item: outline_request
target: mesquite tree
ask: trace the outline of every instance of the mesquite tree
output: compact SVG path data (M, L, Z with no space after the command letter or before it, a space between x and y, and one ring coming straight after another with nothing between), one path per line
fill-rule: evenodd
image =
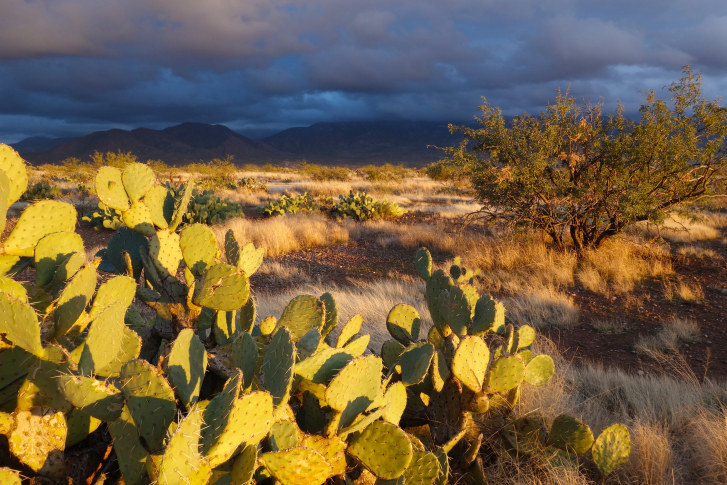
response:
M637 221L661 221L676 205L714 194L723 181L727 161L724 141L727 134L727 110L702 96L701 76L685 65L682 78L669 87L670 101L658 100L653 90L647 93L637 121L627 119L620 104L615 114L604 116L601 104L578 106L572 97L559 93L554 103L538 116L521 115L506 123L500 109L485 102L480 108L479 127L449 126L452 132L461 131L465 137L458 147L447 148L448 159L442 162L460 166L469 177L483 208L477 213L483 217L504 220L515 225L530 225L548 233L559 247L565 246L569 237L577 251L598 245Z

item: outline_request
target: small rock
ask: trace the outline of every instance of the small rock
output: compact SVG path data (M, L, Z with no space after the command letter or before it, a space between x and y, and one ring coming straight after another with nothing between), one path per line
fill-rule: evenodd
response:
M644 371L639 369L637 372L637 373L639 376L643 376L645 374Z

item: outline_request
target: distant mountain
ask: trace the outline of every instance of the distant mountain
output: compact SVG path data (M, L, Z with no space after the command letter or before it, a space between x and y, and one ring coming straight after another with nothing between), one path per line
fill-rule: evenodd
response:
M457 143L459 137L449 134L447 123L418 121L368 121L364 122L330 122L318 123L308 127L291 128L261 140L281 151L293 153L311 162L343 165L388 162L413 166L423 166L430 162L441 159L443 155L442 151L434 147L446 147Z
M427 145L449 146L457 142L457 137L449 134L446 123L410 121L373 121L363 122L318 123L311 126L284 130L272 136L256 140L237 133L224 126L198 123L185 123L161 130L142 128L131 130L114 129L96 132L74 139L28 138L13 145L28 160L34 163L56 163L70 157L86 160L95 152L131 152L141 160L161 160L170 164L183 164L233 156L236 163L277 163L285 161L293 162L305 160L312 163L344 165L358 165L388 162L420 167L441 158L443 152Z

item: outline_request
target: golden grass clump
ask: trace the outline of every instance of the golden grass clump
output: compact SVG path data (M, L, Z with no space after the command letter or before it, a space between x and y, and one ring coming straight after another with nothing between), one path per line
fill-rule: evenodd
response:
M253 242L256 247L265 247L265 256L270 257L284 254L310 247L322 246L349 241L349 235L348 230L340 224L317 214L309 215L294 215L256 220L241 218L234 218L224 223L212 227L220 244L224 241L224 237L227 230L232 229L240 243Z
M674 317L673 319L667 320L655 334L641 337L636 343L635 348L638 352L648 355L652 355L656 352L671 351L676 351L681 343L692 343L699 340L700 334L699 326L695 320Z
M579 317L579 309L575 304L572 297L552 288L538 288L524 293L503 299L507 312L507 319L521 325L527 324L537 328L549 327L566 328L577 324Z

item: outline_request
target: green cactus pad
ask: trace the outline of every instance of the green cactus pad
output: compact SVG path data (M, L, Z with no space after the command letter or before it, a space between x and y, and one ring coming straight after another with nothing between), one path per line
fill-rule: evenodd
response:
M489 350L485 342L479 337L470 336L462 339L454 354L452 361L451 370L455 377L461 381L465 386L474 392L479 392L482 390L489 361Z
M365 415L359 415L351 425L339 430L337 435L342 439L347 439L348 435L362 431L372 423L380 419L385 410L385 407L379 407ZM369 406L369 410L377 405L377 404L376 402ZM332 420L332 424L336 423Z
M443 320L448 324L452 331L458 335L466 335L471 318L472 309L469 301L461 288L454 286L447 291L443 291L438 298L438 305L439 313Z
M146 165L141 163L130 163L124 167L121 175L121 179L128 198L133 202L139 201L154 185L155 181L154 171Z
M409 483L413 484L432 485L440 473L440 466L436 455L430 452L415 450L413 453L413 457L403 476L405 484Z
M419 248L415 254L414 261L415 267L419 276L426 280L430 278L432 274L432 258L430 253L427 249L422 247L423 248Z
M231 311L241 308L247 301L249 297L249 282L245 273L233 266L222 263L218 263L209 268L200 284L195 288L194 299L195 304L221 311Z
M316 435L304 435L301 445L306 448L314 450L321 454L324 458L332 467L331 475L343 475L346 470L346 459L345 455L346 445L345 441L336 436L333 436L329 438Z
M277 319L273 316L268 316L262 320L259 324L259 330L262 335L265 336L271 335L277 327Z
M451 374L443 352L439 350L436 350L430 366L430 370L432 385L435 391L440 392L443 388L445 383Z
M341 348L345 346L360 330L363 322L363 318L360 314L356 314L345 324L338 337L336 343L335 347Z
M273 397L273 403L277 407L283 404L287 403L294 375L295 349L290 333L286 327L280 327L274 334L267 348L262 365L263 381L265 387Z
M187 211L192 195L194 188L194 182L190 180L186 182L184 191L181 197L175 201L174 209L171 221L168 228L171 232L176 231L177 227L182 223L184 215Z
M149 210L152 222L157 227L161 229L167 229L172 215L174 200L170 192L166 187L159 185L154 185L144 196L142 200Z
M96 175L95 182L96 193L101 202L110 208L120 211L126 211L131 205L123 185L121 170L113 167L105 166L99 169Z
M593 459L602 477L610 475L618 466L628 461L631 449L631 444L630 435L627 427L622 424L614 424L603 430L594 443L591 450Z
M272 426L268 438L271 449L275 451L285 450L291 448L297 447L299 443L299 431L297 426L294 422L286 420L276 421Z
M365 334L356 339L352 340L343 347L343 350L350 354L353 357L357 357L363 355L368 348L371 336L369 334Z
M124 252L128 253L131 259L134 278L138 278L142 268L142 258L141 253L148 253L148 245L146 237L125 227L120 227L114 234L109 241L107 250L101 253L102 258L102 262L99 268L104 271L122 274L126 272L126 265L123 255Z
M304 336L300 338L296 344L297 358L299 360L306 359L315 353L319 348L322 341L322 337L319 330L314 328L307 332Z
M23 463L39 474L48 476L57 480L66 476L65 464L63 458L63 454L67 433L66 421L63 413L43 408L36 408L26 411L16 411L14 427L8 436L9 447L12 454Z
M79 372L85 375L95 374L102 376L110 376L117 375L123 362L119 360L119 355L124 353L124 340L120 338L125 328L124 318L126 310L121 302L117 302L103 309L92 322L88 333L81 348L78 364Z
M28 297L26 288L20 283L9 277L0 276L0 293L4 293L15 299L20 301L24 303L28 303Z
M225 256L228 264L232 265L237 266L240 256L240 247L232 229L228 229L225 235L224 246L225 252Z
M387 317L386 324L388 330L393 338L405 345L418 339L421 319L418 311L412 306L405 304L399 304L392 308Z
M439 297L443 290L449 290L454 284L453 280L440 269L433 272L431 276L426 282L426 286L425 295L432 320L437 327L444 336L447 332L443 332L446 322L440 311L439 304Z
M219 345L223 345L229 343L238 335L242 333L242 329L239 321L237 317L237 311L234 310L230 311L217 311L212 330L215 337L215 342Z
M273 423L273 406L272 397L266 392L254 392L246 394L239 399L234 398L240 387L241 375L230 379L221 393L211 400L205 411L205 423L209 426L203 430L202 441L202 452L209 458L211 466L215 467L230 458L241 444L254 445L261 441L268 433Z
M348 454L360 461L363 465L381 479L395 479L403 474L413 459L413 451L412 446L405 432L395 425L381 421L376 421L370 425L351 441L347 450Z
M10 384L27 374L29 366L37 359L18 346L14 346L0 351L0 389L8 388Z
M304 484L321 485L332 475L332 467L321 454L308 448L300 447L282 451L260 454L260 460L272 476L283 485L300 485Z
M170 352L166 360L167 375L178 396L185 406L189 407L198 401L201 386L207 366L207 360L206 349L200 340L195 334L193 329L183 329L178 335L173 344Z
M322 301L310 295L300 295L293 298L288 304L284 310L282 315L277 323L277 327L288 327L291 333L293 341L296 341L311 329L314 328L322 329L325 319L325 307Z
M122 390L131 415L141 435L151 450L160 448L168 428L176 414L176 405L173 391L158 369L147 362L142 360L132 360L124 364L121 370L120 377L123 382Z
M364 357L360 357L353 360L340 371L337 376L332 379L325 393L326 402L333 409L342 413L340 423L341 427L349 426L357 416L366 410L381 394L381 375L383 364L379 357L371 355Z
M10 196L9 194L10 190L10 182L6 174L0 168L0 233L4 232L6 227L7 221L7 211L10 205L8 200Z
M70 372L70 365L67 361L65 351L59 344L50 344L44 350L44 356L28 367L29 378L26 382L28 389L27 393L22 390L18 392L18 398L17 409L29 409L36 406L50 408L64 412L70 410L71 406L59 390L56 378L61 374Z
M5 144L0 144L0 170L6 175L9 182L6 197L7 207L18 201L22 195L27 189L28 181L27 172L24 160L20 156L13 148Z
M114 386L90 377L69 375L62 375L57 378L58 386L66 399L77 409L97 419L105 421L112 421L118 419L124 406L124 398L121 392Z
M207 225L195 223L184 227L181 232L180 239L180 246L186 266L196 275L202 275L206 269L214 264L218 253L217 241L214 233Z
M183 258L179 243L179 235L168 230L158 230L149 242L149 254L156 268L161 276L176 276L180 263Z
M328 347L322 349L315 353L310 357L296 364L294 369L296 374L310 381L320 384L326 384L342 369L351 361L353 357L349 353L342 349L337 349Z
M407 397L406 386L401 382L397 382L389 386L389 387L384 394L383 400L385 403L385 408L381 417L386 421L393 424L398 425L400 421L407 404Z
M328 292L324 293L319 298L324 304L325 312L325 316L323 328L321 330L321 335L325 337L337 326L339 317L336 303L332 295Z
M398 361L399 357L405 348L401 343L395 340L390 340L383 343L381 351L381 355L383 362L387 369L390 369L394 367Z
M4 334L6 339L30 353L40 357L44 356L40 336L40 326L36 314L30 305L14 298L5 293L0 293L0 334Z
M253 445L244 446L244 448L234 460L230 474L231 482L233 484L248 484L252 479L257 466L257 446Z
M73 253L83 253L84 249L83 242L80 235L73 232L58 232L46 236L39 240L34 251L34 259L36 271L36 285L41 286L47 285L52 281L57 270L63 261L64 258Z
M547 384L555 373L555 366L552 358L547 355L543 354L535 357L526 365L523 380L529 384L536 386L541 386Z
M487 388L488 392L504 392L516 388L523 380L525 372L525 366L515 355L508 357L504 357L494 360L487 375Z
M487 295L484 295L480 297L475 306L472 324L474 334L481 334L491 330L495 331L504 326L504 306Z
M154 225L150 209L141 201L136 201L131 204L130 208L122 212L122 220L125 226L145 236L154 236L156 231Z
M516 354L520 360L527 366L535 358L535 354L532 351L528 350L524 350L522 351L521 351Z
M264 254L264 248L258 248L256 249L253 243L247 243L242 249L239 254L237 265L237 267L244 271L249 276L255 273L262 263Z
M254 339L249 333L242 333L231 343L232 351L232 361L235 366L241 370L243 378L242 388L247 389L252 385L255 375L255 370L258 358L258 349Z
M175 485L181 483L207 483L198 481L192 482L189 478L195 475L211 473L210 466L198 451L200 437L203 424L203 409L195 405L178 425L166 444L164 453L158 467L157 485Z
M127 485L142 485L147 483L145 465L148 455L141 443L138 432L127 406L125 406L119 418L108 424L108 429L113 441L114 448L121 473Z
M68 203L51 200L42 200L27 207L21 214L16 224L4 244L4 254L12 256L18 256L33 257L35 247L42 238L50 234L58 232L73 232L76 224L77 215L74 206Z
M582 454L588 451L594 443L594 437L589 427L577 419L567 415L559 415L553 422L550 429L548 440L548 444L569 452L578 454Z
M133 278L126 276L115 276L100 285L95 297L92 308L89 313L89 318L93 319L109 306L118 303L125 310L132 304L136 291L136 283Z
M430 364L434 353L434 349L433 345L427 342L413 344L407 347L399 356L397 368L401 369L402 380L403 384L408 386L422 382L428 373Z
M523 325L517 329L517 349L523 349L531 346L534 341L536 336L536 332L531 326L527 325Z
M514 450L519 454L527 454L541 452L543 448L546 434L546 428L542 417L537 415L530 415L513 420L506 424L502 431L502 436L508 446Z

